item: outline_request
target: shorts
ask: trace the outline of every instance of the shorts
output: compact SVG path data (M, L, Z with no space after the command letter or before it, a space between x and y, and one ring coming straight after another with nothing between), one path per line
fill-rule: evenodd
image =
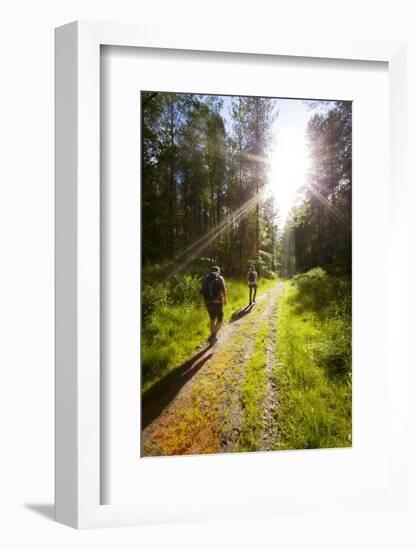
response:
M212 302L206 302L206 307L209 314L211 320L213 320L217 319L218 322L222 322L223 318L223 305L222 303Z

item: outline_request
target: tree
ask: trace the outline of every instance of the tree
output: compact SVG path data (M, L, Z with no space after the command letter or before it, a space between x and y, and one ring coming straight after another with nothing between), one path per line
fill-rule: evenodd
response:
M352 216L351 211L352 173L351 169L352 149L351 135L352 129L351 102L338 101L329 103L327 110L313 114L308 124L306 135L309 145L311 161L308 179L301 202L294 210L286 232L287 236L291 234L293 241L292 248L295 264L292 268L297 271L304 271L317 266L325 267L329 271L351 273L351 228Z
M224 101L221 97L157 92L142 92L142 256L144 265L163 265L170 274L182 269L198 269L200 258L208 258L213 262L220 263L228 273L243 275L249 262L255 262L267 273L276 269L277 257L276 250L278 239L273 202L262 199L262 191L267 182L267 158L274 112L272 99L237 97L231 101L231 110L226 123Z

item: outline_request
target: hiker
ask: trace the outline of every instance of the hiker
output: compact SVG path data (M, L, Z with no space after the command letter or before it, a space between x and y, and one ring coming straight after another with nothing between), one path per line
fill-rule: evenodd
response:
M249 271L247 276L247 280L249 288L249 305L250 305L255 302L258 284L258 275L256 271L254 265L250 266ZM252 296L253 293L253 298Z
M218 266L214 266L205 276L203 282L201 292L203 296L210 319L210 330L211 332L208 341L213 345L217 340L217 334L221 327L223 319L223 304L226 305L227 301L227 293L224 279L220 274L220 269Z

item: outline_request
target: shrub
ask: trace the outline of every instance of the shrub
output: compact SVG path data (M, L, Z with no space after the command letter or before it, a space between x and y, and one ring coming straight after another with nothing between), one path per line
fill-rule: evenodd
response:
M159 308L166 306L169 302L169 288L168 284L163 284L153 285L144 283L142 287L142 316L144 320L150 316L153 312Z
M296 275L293 280L298 292L292 295L292 301L298 313L305 311L312 311L324 318L329 317L342 317L350 319L351 313L351 282L350 278L345 278L328 275L323 269L318 267L311 270L305 273Z
M254 265L256 270L261 278L268 279L277 279L277 273L273 271L270 266L272 265L272 255L264 251L260 251L258 258L252 258L248 260L248 267Z
M196 275L176 275L170 286L170 290L169 299L172 304L191 303L195 302L198 298L201 286L201 278Z

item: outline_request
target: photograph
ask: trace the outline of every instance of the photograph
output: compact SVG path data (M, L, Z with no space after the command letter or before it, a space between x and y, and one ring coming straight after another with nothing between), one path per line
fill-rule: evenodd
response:
M141 175L141 236L141 289L140 380L141 410L137 413L141 428L140 457L149 457L342 448L352 447L352 101L330 99L263 97L138 90L141 141L138 146Z
M0 550L87 550L223 550L275 550L417 550L417 401L416 334L417 288L417 180L413 161L417 146L417 66L416 2L352 2L339 6L326 0L291 2L233 0L191 5L187 0L143 2L86 0L70 2L17 0L2 3L2 185L1 353L1 497Z

